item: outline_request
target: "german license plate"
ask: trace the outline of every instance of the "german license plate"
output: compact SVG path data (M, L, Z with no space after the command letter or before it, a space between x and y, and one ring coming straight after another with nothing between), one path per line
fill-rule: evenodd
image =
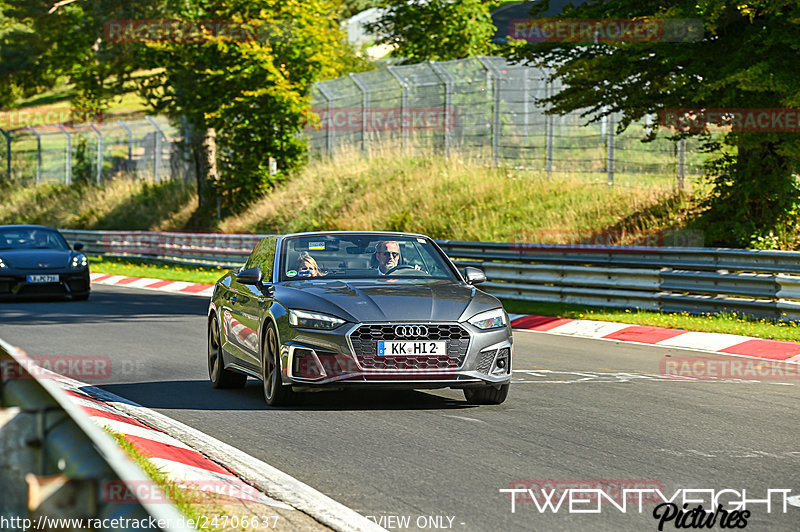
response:
M59 283L59 275L55 274L54 275L40 274L33 275L27 275L27 283Z
M378 341L378 356L429 355L442 355L446 354L446 341Z

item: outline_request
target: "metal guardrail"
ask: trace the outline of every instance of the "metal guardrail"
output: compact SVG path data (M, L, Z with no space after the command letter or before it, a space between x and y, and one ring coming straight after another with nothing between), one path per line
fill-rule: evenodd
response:
M0 339L0 393L3 408L0 412L0 515L6 522L4 529L73 529L76 525L56 524L58 519L90 519L104 530L128 530L132 528L154 528L140 525L154 523L163 530L188 530L185 517L172 505L163 503L168 499L145 473L134 464L111 437L93 422L52 378L39 374L33 360ZM123 484L127 489L124 500L116 500L108 495L111 487L120 492ZM130 499L143 492L153 496L151 500Z
M476 266L486 271L488 282L481 286L488 292L507 299L565 303L697 313L740 312L762 317L785 320L800 320L800 252L701 248L569 245L469 242L445 240L437 242L459 266ZM242 264L252 248L264 235L233 235L112 231L108 232L63 230L62 234L70 241L84 241L88 253L142 257L234 267Z

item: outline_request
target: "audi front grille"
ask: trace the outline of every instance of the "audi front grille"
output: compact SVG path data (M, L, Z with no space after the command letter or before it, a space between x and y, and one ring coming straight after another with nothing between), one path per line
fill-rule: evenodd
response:
M462 366L468 352L470 340L469 332L458 324L361 324L349 334L350 343L357 361L363 369L374 370L428 370L457 369ZM446 341L447 351L445 355L428 355L378 356L378 341Z

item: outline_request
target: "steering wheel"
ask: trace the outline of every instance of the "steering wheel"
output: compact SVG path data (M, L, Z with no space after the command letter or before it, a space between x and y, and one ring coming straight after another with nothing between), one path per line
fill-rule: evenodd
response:
M384 275L388 275L393 273L398 270L411 269L415 269L415 267L411 265L406 264L402 264L394 267L386 271Z

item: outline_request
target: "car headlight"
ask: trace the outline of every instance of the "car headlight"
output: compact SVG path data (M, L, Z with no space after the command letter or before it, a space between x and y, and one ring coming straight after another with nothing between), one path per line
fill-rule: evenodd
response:
M289 310L289 323L295 327L331 330L345 323L345 320L329 315L299 310Z
M4 262L2 258L0 258L0 269L4 269L8 267L5 262Z
M468 320L469 323L480 329L489 329L503 327L507 325L506 315L504 310L501 308L479 313Z
M88 260L86 256L82 254L78 254L72 258L71 263L71 267L76 269L86 267L88 263Z

